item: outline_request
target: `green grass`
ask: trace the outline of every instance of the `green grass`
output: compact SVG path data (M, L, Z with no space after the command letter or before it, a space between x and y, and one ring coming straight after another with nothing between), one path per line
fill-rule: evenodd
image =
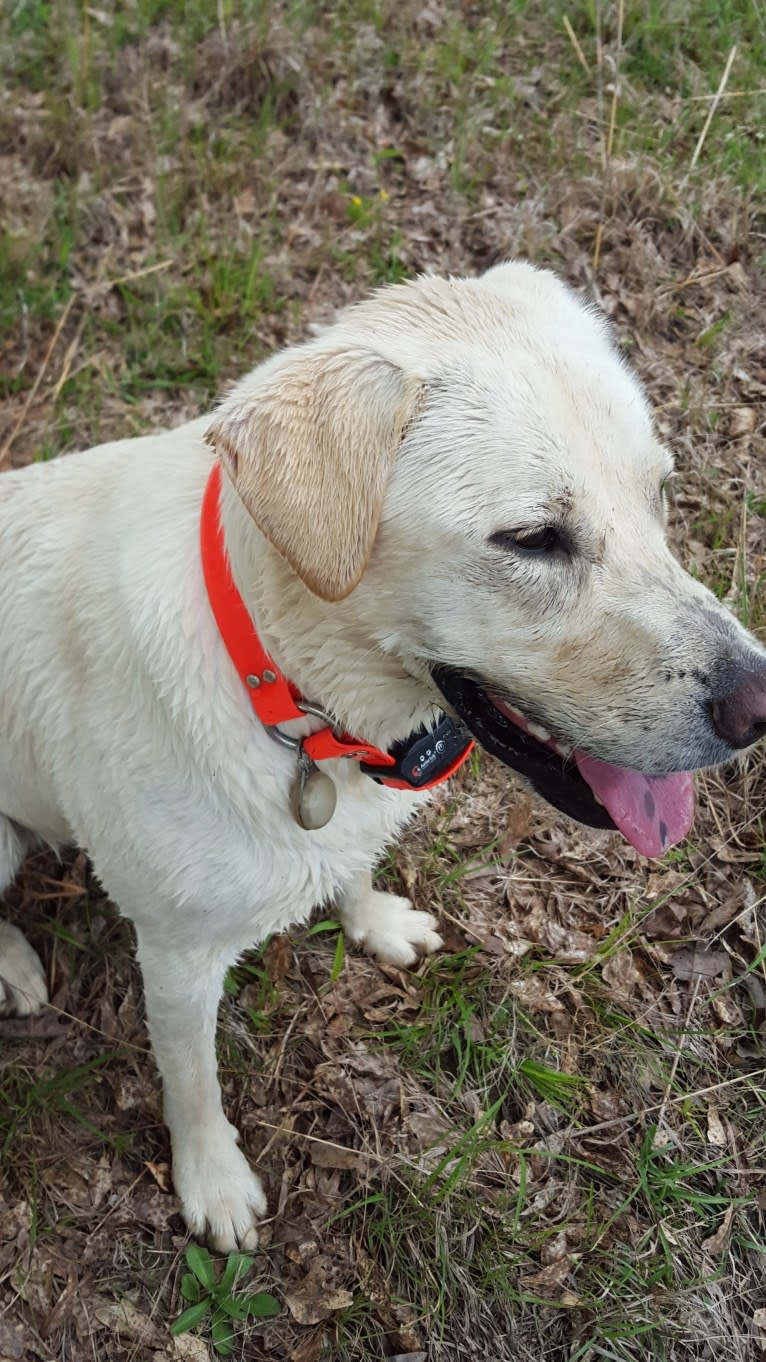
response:
M433 960L425 977L421 1010L411 1024L378 1029L367 1042L395 1048L406 1064L438 1094L446 1125L435 1157L419 1176L398 1167L388 1190L351 1205L370 1256L383 1259L403 1300L417 1300L438 1332L448 1328L450 1299L467 1289L463 1273L489 1310L545 1303L566 1319L571 1306L523 1284L533 1262L555 1236L569 1233L578 1246L567 1281L579 1309L597 1312L599 1336L616 1344L641 1337L656 1350L651 1356L665 1356L664 1313L674 1290L702 1292L721 1273L724 1250L701 1271L679 1258L678 1243L712 1237L725 1211L749 1205L747 1194L737 1195L738 1173L732 1151L705 1156L705 1103L685 1098L709 1072L709 1059L698 1047L715 1043L715 1029L687 1031L688 1048L678 1061L675 1042L613 1007L606 988L592 970L572 970L579 987L591 983L588 1003L597 1019L593 1048L578 1073L563 1071L557 1042L507 994L499 997L473 951ZM613 1140L622 1157L607 1164L571 1154L545 1138L529 1149L529 1136L504 1136L501 1131L535 1108L552 1112L553 1129L582 1129L587 1139L591 1084L614 1083L625 1095L624 1116L616 1122ZM580 1187L575 1217L559 1216L553 1225L542 1224L533 1211L541 1161ZM657 1127L629 1114L641 1110L646 1083L683 1115L684 1153L676 1142L657 1144ZM457 1261L451 1260L441 1220L449 1207L449 1238L462 1244ZM351 1338L363 1337L361 1306L346 1324ZM466 1120L465 1094L479 1116ZM503 1170L515 1169L510 1189ZM483 1209L480 1225L475 1217L478 1199ZM616 924L624 944L626 923ZM612 955L607 941L600 962ZM464 1258L466 1236L470 1237L470 1254Z
M256 319L285 306L285 294L266 263L287 225L276 204L261 238L224 243L217 222L212 243L207 240L205 198L231 192L232 173L246 184L248 166L258 166L259 193L278 200L278 168L267 150L273 133L293 131L297 78L289 65L267 73L277 20L295 43L307 42L328 71L319 81L319 96L327 100L332 88L332 53L357 47L362 22L379 32L381 47L369 54L386 86L395 73L407 83L407 120L432 156L448 152L449 180L456 199L472 203L497 166L510 158L517 178L526 179L542 156L560 160L561 120L579 119L583 102L596 96L604 79L595 69L597 14L592 5L544 5L546 61L529 87L534 51L533 6L490 4L470 23L451 10L437 33L414 33L407 12L382 5L337 5L323 31L311 6L244 3L138 3L102 18L71 1L55 5L21 1L0 20L7 79L44 97L49 123L47 138L56 155L45 171L55 202L35 236L9 230L0 246L0 318L12 327L23 313L49 323L69 296L72 265L89 242L88 197L111 184L111 164L94 148L90 123L115 111L115 66L153 32L172 33L171 82L163 70L149 68L145 89L149 118L141 123L133 160L145 164L154 186L154 248L143 265L169 260L171 268L135 286L122 285L118 315L110 324L91 314L85 342L91 352L113 347L115 329L128 343L119 385L129 403L148 389L185 385L207 402L225 376L258 354ZM689 24L686 4L627 6L621 68L627 83L618 104L616 158L638 154L663 166L685 168L707 105L696 97L714 92L730 45L739 44L733 87L758 86L766 55L763 25L757 6L742 0L722 6L705 0ZM381 283L402 277L409 269L394 201L403 178L408 153L385 144L374 153L377 190L341 179L341 192L348 193L348 233L331 232L312 258L329 260L352 281ZM215 38L220 24L249 23L253 54L262 53L266 69L253 106L220 119L187 119L169 84L202 76L195 64L203 44ZM765 189L763 136L749 100L724 100L710 129L709 155L688 188L693 198L709 178L711 165L752 194ZM578 137L569 165L582 171L600 154L600 131L589 140ZM91 408L96 385L84 379L59 393L60 404ZM562 26L566 11L591 67L582 71ZM719 317L699 338L700 345L712 345L726 321ZM613 39L614 12L601 14L602 41ZM681 109L661 106L677 97Z

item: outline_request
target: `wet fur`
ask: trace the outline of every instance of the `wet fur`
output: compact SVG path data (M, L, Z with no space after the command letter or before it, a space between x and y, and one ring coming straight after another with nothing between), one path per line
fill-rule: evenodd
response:
M237 385L214 414L170 432L109 445L1 477L0 509L0 890L12 880L31 838L85 846L105 887L136 927L149 1022L172 1140L175 1183L189 1227L223 1249L252 1244L266 1199L221 1109L213 1044L224 971L241 951L335 898L350 938L383 959L405 966L440 944L433 920L403 899L373 892L370 874L383 848L423 799L374 785L352 762L334 764L338 810L328 827L309 834L296 826L288 805L295 760L263 733L217 633L205 595L197 550L202 490L216 456L227 470L221 511L234 575L268 649L305 695L332 712L344 728L385 747L431 716L438 702L428 667L435 660L486 676L540 722L602 758L656 772L708 765L732 755L709 724L710 696L730 668L764 655L712 595L683 572L666 547L660 483L671 462L654 435L646 400L609 340L604 322L548 273L508 264L476 280L425 279L381 291L309 342L270 359ZM42 976L19 933L0 934L4 1007L33 1011L45 997ZM572 552L552 562L504 551L488 542L495 531L554 521L566 530Z

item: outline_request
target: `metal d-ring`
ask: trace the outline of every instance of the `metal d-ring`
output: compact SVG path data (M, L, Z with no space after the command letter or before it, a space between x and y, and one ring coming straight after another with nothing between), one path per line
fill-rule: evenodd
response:
M286 734L276 725L264 725L266 733L276 742L292 751L297 752L301 750L304 739L295 738ZM322 719L331 730L336 737L338 736L337 727L329 714L317 705L303 701L296 701L296 705L303 713Z
M294 777L291 783L289 800L293 815L300 828L317 832L330 821L336 808L337 794L333 779L325 772L320 770L303 746L304 740L286 735L277 725L264 725L265 729L271 738L295 754L297 761ZM302 712L322 719L335 734L335 727L330 716L318 706L303 701L295 703Z

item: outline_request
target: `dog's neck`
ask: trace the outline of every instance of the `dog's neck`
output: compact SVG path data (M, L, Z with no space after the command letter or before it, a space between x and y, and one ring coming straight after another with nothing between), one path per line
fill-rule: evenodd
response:
M227 477L222 482L221 518L234 581L251 615L261 641L276 664L307 699L322 706L346 730L385 749L423 723L430 724L438 707L435 694L426 681L408 673L400 660L385 650L371 627L375 607L363 580L347 599L329 604L312 594L256 527Z

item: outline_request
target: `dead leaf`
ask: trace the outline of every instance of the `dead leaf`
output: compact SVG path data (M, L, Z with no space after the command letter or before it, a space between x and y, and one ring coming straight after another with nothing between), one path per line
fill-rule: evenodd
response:
M349 1308L353 1302L353 1293L340 1287L323 1293L320 1300L297 1291L286 1293L285 1300L294 1319L301 1324L315 1324L326 1320L334 1312Z
M762 1350L766 1350L766 1308L762 1307L755 1310L752 1319L752 1328L757 1346Z
M0 1037L35 1039L55 1039L66 1034L70 1029L71 1024L56 1016L50 1017L48 1010L44 1008L38 1015L30 1017L4 1017L0 1019Z
M747 1028L743 1012L737 1003L726 992L712 998L712 1007L714 1012L725 1025L733 1030L744 1032ZM720 1044L725 1044L725 1037L721 1036L718 1040ZM753 1053L763 1053L760 1049Z
M234 197L232 202L235 213L240 217L244 217L254 212L257 206L257 202L255 194L251 188L245 188L242 192Z
M172 1352L170 1356L175 1359L180 1359L180 1362L211 1362L211 1354L202 1338L190 1333L186 1333L172 1339ZM163 1352L160 1356L164 1359L168 1354Z
M766 989L758 975L751 973L742 977L742 982L749 995L753 1011L752 1021L753 1027L762 1028L766 1019Z
M718 839L711 839L710 848L716 862L721 862L725 864L740 864L752 861L752 852L732 847L729 842Z
M545 910L544 923L540 940L559 960L579 962L590 960L596 951L596 935L571 927L566 927L550 918Z
M622 950L604 964L602 968L602 977L619 998L625 999L631 997L636 989L644 984L645 980L644 972L630 950Z
M293 945L290 937L285 933L279 933L271 939L264 953L264 963L271 983L276 984L286 976L291 966L293 955Z
M529 1276L522 1278L522 1286L526 1289L550 1297L558 1293L570 1269L569 1257L564 1256Z
M658 898L664 901L681 889L689 887L690 878L689 874L677 870L664 868L660 870L653 870L648 874L646 884L646 893L648 898Z
M317 1167L335 1169L352 1169L362 1171L367 1167L367 1159L363 1153L324 1141L317 1140L311 1142L310 1155L312 1164Z
M545 1266L549 1266L555 1263L566 1257L568 1248L566 1230L561 1230L560 1232L547 1241L542 1248L540 1253L541 1261Z
M392 1016L392 1006L390 1003L388 1006L370 1007L363 1009L362 1014L365 1020L373 1023L386 1022L390 1020Z
M710 1237L702 1242L702 1250L709 1253L719 1253L725 1246L729 1236L734 1210L734 1205L729 1205L716 1232Z
M333 1312L348 1308L353 1303L353 1294L337 1284L338 1266L329 1255L320 1255L316 1259L308 1273L300 1284L285 1293L285 1300L292 1316L299 1324L308 1325L316 1324L328 1319Z
M609 1121L614 1120L626 1114L627 1106L625 1101L614 1088L603 1088L591 1087L589 1091L589 1102L592 1114L597 1122Z
M546 987L542 978L535 976L531 976L526 979L512 982L511 988L514 995L521 1004L533 1011L547 1013L556 1013L565 1011L563 1003Z
M25 1347L21 1327L0 1317L0 1362L17 1362L24 1357Z
M131 1302L129 1298L123 1297L118 1302L98 1298L93 1313L98 1322L117 1333L119 1337L136 1343L143 1347L159 1347L165 1342L164 1336L157 1326Z
M355 1247L356 1259L355 1264L358 1281L371 1301L384 1313L388 1315L391 1302L391 1294L389 1280L382 1266L360 1244Z
M161 1162L155 1163L150 1161L146 1161L144 1166L147 1168L157 1186L164 1192L168 1192L172 1191L172 1182L170 1170L170 1164L166 1162Z
M687 916L687 909L685 904L675 900L669 900L650 912L644 920L642 927L644 934L651 939L665 939L677 937L683 934Z
M737 406L730 411L728 423L728 433L731 439L744 439L749 441L749 438L755 430L757 425L757 414L755 406Z
M40 1255L31 1258L30 1269L19 1283L18 1289L21 1297L33 1312L49 1316L61 1294L57 1283L54 1279L53 1262L51 1258Z
M455 1133L439 1113L414 1111L408 1114L403 1125L407 1138L407 1146L414 1153L421 1151L428 1153L429 1161L439 1158L446 1148L456 1137Z
M506 828L500 840L498 847L498 853L500 858L504 863L510 860L513 852L523 840L529 836L533 818L532 799L524 794L512 806L506 820Z
M512 1124L505 1122L501 1123L500 1131L502 1139L511 1143L517 1143L529 1139L535 1135L535 1127L532 1121L528 1120L522 1120Z
M322 1349L322 1331L318 1330L300 1342L290 1355L290 1362L319 1362Z
M659 1123L655 1131L652 1142L652 1148L656 1150L668 1149L678 1144L678 1138L676 1134L668 1125L664 1119L660 1118ZM668 1237L672 1240L672 1232L668 1231Z
M670 961L671 969L677 978L687 980L698 978L715 978L730 966L730 957L725 950L712 950L697 943L692 945L681 947L673 953Z
M725 1147L727 1144L727 1139L725 1131L716 1107L711 1104L708 1109L707 1126L707 1141L712 1145L719 1147Z
M711 935L721 927L729 923L741 909L744 895L741 887L737 886L701 920L697 928L703 936Z

